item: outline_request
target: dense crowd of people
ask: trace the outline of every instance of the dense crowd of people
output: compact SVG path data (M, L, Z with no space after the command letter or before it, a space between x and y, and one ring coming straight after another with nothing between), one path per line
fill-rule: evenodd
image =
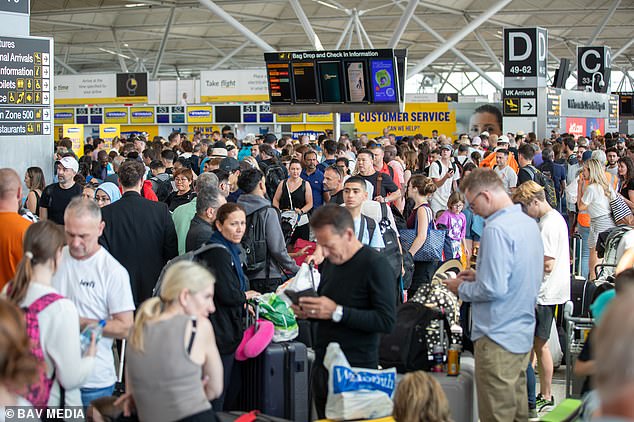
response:
M549 139L540 139L532 132L459 134L455 139L442 134L397 137L387 130L378 138L321 135L317 138L249 134L239 141L228 126L210 135L173 133L167 138L133 135L107 143L92 138L78 155L67 138L56 142L54 175L45 175L39 167L29 167L23 178L10 168L0 169L0 285L5 299L0 299L0 360L0 405L84 405L113 395L117 378L112 345L127 338L126 392L116 403L145 421L215 421L214 412L230 408L240 384L235 355L242 338L250 300L275 290L299 270L298 262L317 263L322 278L317 297L303 297L292 308L299 319L310 319L315 328L311 389L319 418L324 416L329 381L323 358L329 342L337 341L353 367L378 368L379 336L394 329L397 307L429 282L443 260L458 259L465 270L444 282L470 309L479 415L482 421L523 420L555 405L552 389L553 361L547 344L557 307L570 299L571 239L580 239L580 254L575 259L582 276L592 280L600 260L596 251L600 235L618 225L612 212L615 200L634 210L634 139L618 133L585 137L553 132ZM395 397L394 418L399 421L449 420L449 404L434 379L417 372L404 376ZM618 406L612 376L634 386L633 374L616 374L613 364L593 367L605 416L633 417ZM447 231L441 257L421 258L432 229ZM634 236L625 238L617 273L634 267ZM105 320L102 340L94 336L84 351L80 350L80 332ZM170 259L204 247L195 262L180 262L161 272ZM38 372L27 342L36 340L44 372ZM596 346L597 362L619 352ZM628 307L619 302L605 320L614 319ZM414 231L409 244L398 236L403 230ZM406 286L406 264L410 255L414 265ZM610 329L599 327L597 336L616 337ZM539 365L539 391L536 395L534 366ZM27 313L27 327L17 307ZM631 337L620 340L631 348Z

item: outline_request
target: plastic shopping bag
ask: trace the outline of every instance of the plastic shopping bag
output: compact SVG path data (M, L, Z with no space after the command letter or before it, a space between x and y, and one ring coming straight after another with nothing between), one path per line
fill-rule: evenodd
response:
M281 299L290 306L294 303L297 304L301 296L316 296L320 281L320 274L313 266L303 263L294 278L290 279L282 291L278 289L278 293Z
M259 297L258 304L261 317L270 321L274 324L275 329L273 337L273 342L279 342L290 341L297 337L299 330L294 313L290 308L288 304L274 293L268 293Z
M323 365L329 370L328 393L326 409L326 418L334 420L373 419L389 416L392 412L393 406L392 397L394 392L396 380L396 369L378 370L351 367L338 343L333 342L328 345Z

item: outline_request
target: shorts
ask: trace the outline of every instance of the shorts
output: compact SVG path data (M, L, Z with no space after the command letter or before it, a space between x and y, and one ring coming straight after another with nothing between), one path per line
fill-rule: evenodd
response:
M537 304L535 312L536 321L535 332L535 336L541 339L546 341L549 339L556 306L557 305L543 305Z

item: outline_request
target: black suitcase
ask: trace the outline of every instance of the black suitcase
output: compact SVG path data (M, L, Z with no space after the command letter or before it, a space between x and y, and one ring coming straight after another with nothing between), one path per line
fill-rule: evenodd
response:
M571 278L571 292L570 296L574 306L572 316L577 317L582 317L586 318L590 317L590 308L596 287L595 283L578 276L572 275Z
M284 342L282 343L271 343L262 354L256 358L245 361L242 368L242 386L238 399L238 410L248 411L256 409L267 415L302 422L308 422L310 409L309 394L309 371L306 346L298 342Z

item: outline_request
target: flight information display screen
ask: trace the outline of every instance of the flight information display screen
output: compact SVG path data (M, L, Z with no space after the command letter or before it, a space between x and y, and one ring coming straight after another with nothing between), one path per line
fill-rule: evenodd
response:
M370 60L372 80L373 92L373 98L374 102L397 102L397 94L395 81L394 62L393 60Z
M291 85L289 67L289 63L267 63L267 72L270 100L271 103L283 103L287 104L292 102Z
M339 103L343 102L343 82L341 70L341 63L336 61L331 62L318 62L320 94L322 102L327 103Z
M317 82L315 68L315 62L311 61L302 62L292 63L293 86L295 91L294 102L297 103L319 103L317 95Z

